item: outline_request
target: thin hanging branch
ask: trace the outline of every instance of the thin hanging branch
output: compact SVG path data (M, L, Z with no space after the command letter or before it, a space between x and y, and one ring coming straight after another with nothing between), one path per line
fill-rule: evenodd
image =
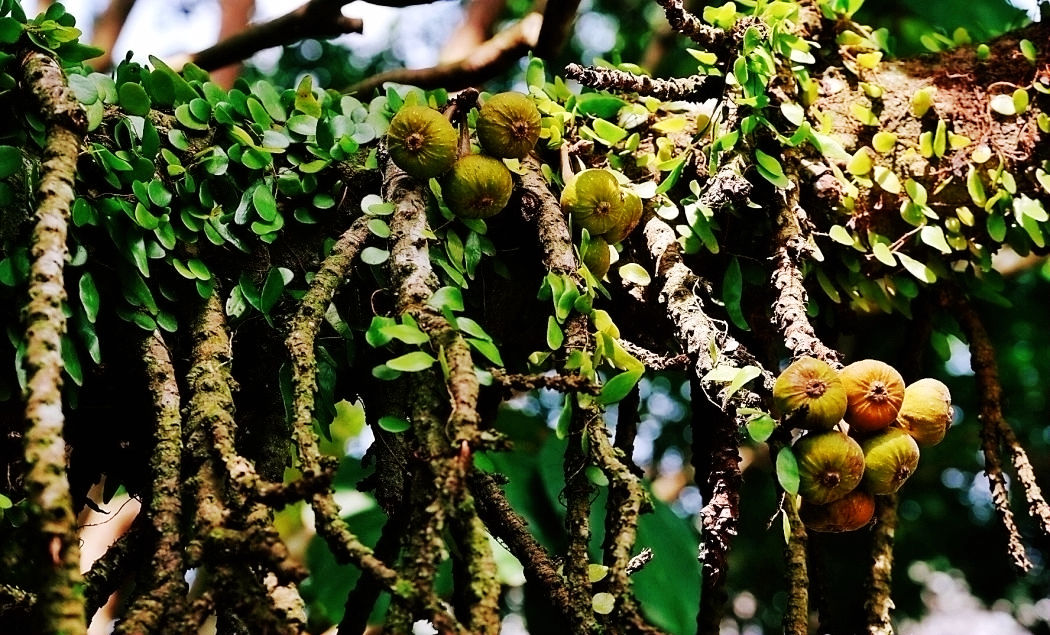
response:
M79 546L66 469L66 447L63 435L65 419L62 400L63 342L66 329L64 264L68 253L66 241L77 159L87 124L86 116L70 90L60 66L50 56L31 50L20 59L24 89L37 105L47 129L36 201L35 223L31 238L28 298L25 308L26 367L25 416L25 456L28 469L24 482L31 518L38 533L33 556L38 565L39 587L33 590L39 599L35 606L40 632L74 634L87 632L83 595L76 593L83 580L79 568Z
M166 343L159 331L154 331L143 341L142 350L149 392L152 396L155 417L154 448L150 458L152 481L149 503L149 515L153 536L153 552L147 590L131 604L115 631L119 634L152 632L164 619L165 614L172 614L177 618L185 612L186 583L184 577L185 570L182 555L181 502L182 428L179 391L174 370Z
M673 30L691 39L696 43L706 48L715 48L726 38L726 34L723 30L704 23L701 19L687 11L682 0L656 0L664 9L667 20Z
M876 497L876 523L872 532L872 564L869 572L868 595L865 600L866 621L869 635L893 635L893 629L890 613L894 606L891 596L891 586L894 538L897 522L898 496L894 494Z
M1008 534L1008 551L1015 566L1022 572L1030 571L1032 564L1026 554L1021 536L1016 526L1010 506L1008 486L1002 467L1000 448L1004 443L1011 457L1029 507L1029 512L1044 536L1050 536L1050 509L1035 478L1035 474L1027 455L1002 412L1002 393L995 349L980 317L970 302L958 296L952 298L956 316L970 344L971 362L977 386L980 412L982 446L985 454L985 472L989 480L993 502Z
M785 495L782 499L781 512L785 514L790 528L788 541L785 547L785 558L787 567L788 589L788 599L782 622L785 635L804 635L808 634L809 612L807 550L808 535L798 513L795 503Z
M725 588L728 572L728 555L739 524L741 475L739 464L739 430L734 420L715 404L701 397L693 400L693 440L692 457L696 480L705 504L699 514L702 526L702 541L698 555L702 570L702 579L698 619L698 634L718 634L728 597ZM702 395L703 389L698 378L691 379L693 394Z

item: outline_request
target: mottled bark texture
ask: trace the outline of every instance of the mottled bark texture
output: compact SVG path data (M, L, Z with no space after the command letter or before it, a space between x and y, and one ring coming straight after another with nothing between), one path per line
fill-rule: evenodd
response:
M85 115L68 86L61 68L51 57L34 51L26 53L21 60L23 87L40 109L46 126L46 140L42 159L30 253L30 277L25 314L25 366L28 378L25 393L25 457L28 469L24 482L32 523L38 533L31 557L37 562L38 580L34 592L39 600L34 606L39 632L72 635L87 632L82 579L79 568L79 548L66 468L66 446L63 435L65 420L62 397L62 351L66 322L62 306L66 298L64 266L68 251L66 240L77 160L87 123Z

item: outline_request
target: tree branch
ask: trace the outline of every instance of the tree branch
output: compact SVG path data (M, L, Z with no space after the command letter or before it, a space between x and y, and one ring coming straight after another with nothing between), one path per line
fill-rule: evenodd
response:
M539 33L542 17L539 13L530 13L514 25L498 33L473 51L468 57L452 62L443 63L425 69L397 69L375 75L349 87L344 92L354 95L370 96L372 92L387 82L407 84L426 89L442 87L452 91L484 82L507 68L534 46Z
M665 101L684 100L698 102L719 95L725 83L713 76L695 75L683 78L660 79L613 69L594 67L585 67L572 62L564 68L566 76L597 90L613 90L623 92L633 92L645 96L651 96Z
M533 51L536 56L545 59L551 58L560 52L572 31L580 0L547 0L543 15L542 25Z
M250 27L212 46L190 55L187 60L206 70L214 70L248 58L260 50L292 43L309 38L325 39L338 37L348 33L361 33L363 24L360 19L343 16L341 9L347 2L343 0L311 0L305 4L268 22Z

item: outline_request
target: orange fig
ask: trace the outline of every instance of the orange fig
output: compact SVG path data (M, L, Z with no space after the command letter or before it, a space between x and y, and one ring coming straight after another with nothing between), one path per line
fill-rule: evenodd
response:
M846 392L848 404L844 418L851 427L863 433L873 433L887 427L896 419L905 394L905 385L900 373L890 365L878 360L868 359L852 363L844 368L839 374Z

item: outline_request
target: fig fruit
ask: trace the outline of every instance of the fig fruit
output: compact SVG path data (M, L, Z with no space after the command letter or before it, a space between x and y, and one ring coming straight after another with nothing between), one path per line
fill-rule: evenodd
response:
M950 390L941 382L932 378L923 378L906 387L902 405L897 417L898 424L915 439L919 446L926 447L938 444L944 437L953 417Z
M822 505L836 501L855 489L861 481L865 471L864 454L860 445L853 439L837 430L810 433L802 438L792 447L798 464L800 481L799 492L803 499L813 504Z
M914 439L903 429L890 427L862 442L861 446L864 452L864 458L866 467L863 478L865 488L873 494L888 494L896 492L915 470L919 459L919 448Z
M579 173L567 183L562 193L560 202L563 209L569 212L577 225L588 230L592 236L602 235L625 223L627 216L625 196L615 176L610 171L602 169L588 169Z
M478 140L485 152L498 158L523 158L531 152L538 140L541 128L541 116L532 99L523 94L515 92L505 92L494 95L486 100L480 109L476 125Z
M804 501L799 508L799 516L808 529L820 532L843 532L854 531L869 524L874 515L875 505L874 496L861 488L857 488L839 500L823 505L817 505Z
M390 157L396 165L411 176L421 179L429 179L440 175L449 170L455 162L457 157L458 138L455 128L442 114L426 106L407 106L401 108L391 121L387 133L387 146Z
M825 362L809 357L803 357L794 362L780 374L776 380L773 392L774 410L782 416L790 417L793 424L799 427L809 429L830 429L841 420L847 409L847 398L845 390L837 372Z
M845 367L839 375L846 392L848 405L844 418L853 428L864 433L873 433L889 426L896 418L905 394L905 387L903 379L898 371L888 364L878 360L868 359L855 362Z
M468 155L459 159L442 182L442 193L445 203L454 214L461 218L488 218L498 213L507 205L513 189L513 182L510 172L499 159L481 155Z
M643 210L643 205L640 197L630 190L624 190L625 222L602 235L609 244L619 243L631 233L637 226L641 219Z
M587 250L583 257L583 263L594 276L600 280L604 277L610 268L611 258L608 241L601 237L591 237Z

